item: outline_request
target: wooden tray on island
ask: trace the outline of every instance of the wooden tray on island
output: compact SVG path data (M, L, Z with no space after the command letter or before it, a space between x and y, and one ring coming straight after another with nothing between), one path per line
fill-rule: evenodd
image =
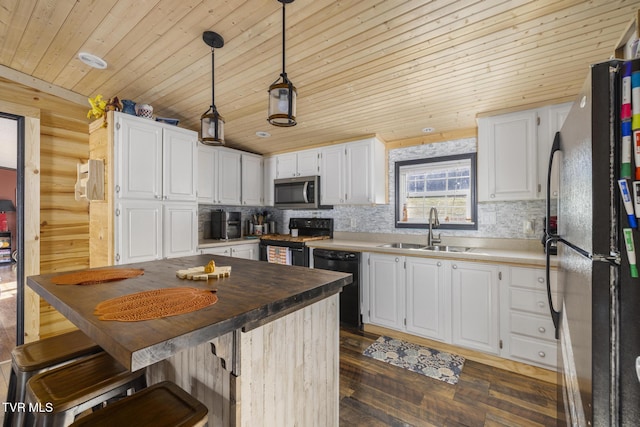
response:
M216 266L214 272L208 273L205 272L205 266L199 266L177 271L176 273L177 277L181 279L194 280L202 280L217 279L222 277L226 277L230 276L231 270L231 266Z

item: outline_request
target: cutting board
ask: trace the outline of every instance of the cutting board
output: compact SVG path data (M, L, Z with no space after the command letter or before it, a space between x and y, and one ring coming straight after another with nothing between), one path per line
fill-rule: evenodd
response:
M177 277L181 279L192 280L204 280L221 278L230 276L231 270L231 266L216 266L214 272L210 273L205 273L205 266L200 266L198 267L194 267L177 271L176 273Z

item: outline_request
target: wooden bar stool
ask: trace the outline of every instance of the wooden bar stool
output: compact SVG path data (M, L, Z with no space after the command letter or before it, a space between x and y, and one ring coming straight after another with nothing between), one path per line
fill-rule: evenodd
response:
M16 405L5 413L3 427L22 426L24 418L24 408L19 408L16 404L24 402L27 381L33 376L40 373L60 366L83 357L99 352L103 350L81 331L74 331L18 346L12 350L12 365L6 401Z
M80 418L72 424L72 427L110 427L114 426L123 427L133 426L174 427L187 427L204 426L207 422L207 409L203 404L172 382L165 381L154 385L88 415Z
M77 415L86 410L98 405L105 403L112 398L126 394L128 390L138 391L146 387L145 369L131 372L105 352L83 358L58 368L47 371L34 376L27 382L26 399L27 409L36 408L34 412L27 412L25 426L66 426L72 423Z

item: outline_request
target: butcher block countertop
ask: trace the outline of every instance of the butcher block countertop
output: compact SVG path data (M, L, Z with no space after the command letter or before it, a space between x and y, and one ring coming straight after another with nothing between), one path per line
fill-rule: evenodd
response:
M137 268L145 270L142 276L118 281L87 285L54 285L51 279L61 273L27 277L27 284L44 299L127 368L134 371L165 359L185 349L205 342L235 330L247 331L265 324L337 293L352 281L352 275L337 272L296 267L215 255L199 255L193 256L117 266L112 268ZM134 322L102 321L93 313L97 304L108 299L139 292L173 287L194 287L204 289L217 289L218 301L214 305L189 313L158 319ZM175 276L177 270L206 265L212 258L218 266L231 266L232 271L229 277L204 281L182 280Z

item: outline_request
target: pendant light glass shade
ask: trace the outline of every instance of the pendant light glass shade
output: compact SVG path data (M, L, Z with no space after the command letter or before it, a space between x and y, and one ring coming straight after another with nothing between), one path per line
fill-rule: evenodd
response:
M218 112L215 106L215 84L214 73L215 69L214 64L214 49L224 47L224 39L218 34L211 31L207 31L203 33L203 39L207 45L211 46L212 70L212 102L210 107L201 117L200 141L204 144L209 145L224 145L224 119Z
M201 116L201 122L200 141L208 145L224 145L224 119L219 114L215 108L215 106L211 106L210 109Z
M269 88L269 97L268 122L273 125L283 127L290 127L296 125L296 106L297 92L295 87L292 82L288 79L285 69L285 5L295 0L278 0L282 5L282 21L283 25L282 38L282 72L279 79L274 82Z
M285 81L272 84L269 89L269 116L268 120L272 125L284 127L296 126L296 99L297 93L296 89L290 81L284 76Z

